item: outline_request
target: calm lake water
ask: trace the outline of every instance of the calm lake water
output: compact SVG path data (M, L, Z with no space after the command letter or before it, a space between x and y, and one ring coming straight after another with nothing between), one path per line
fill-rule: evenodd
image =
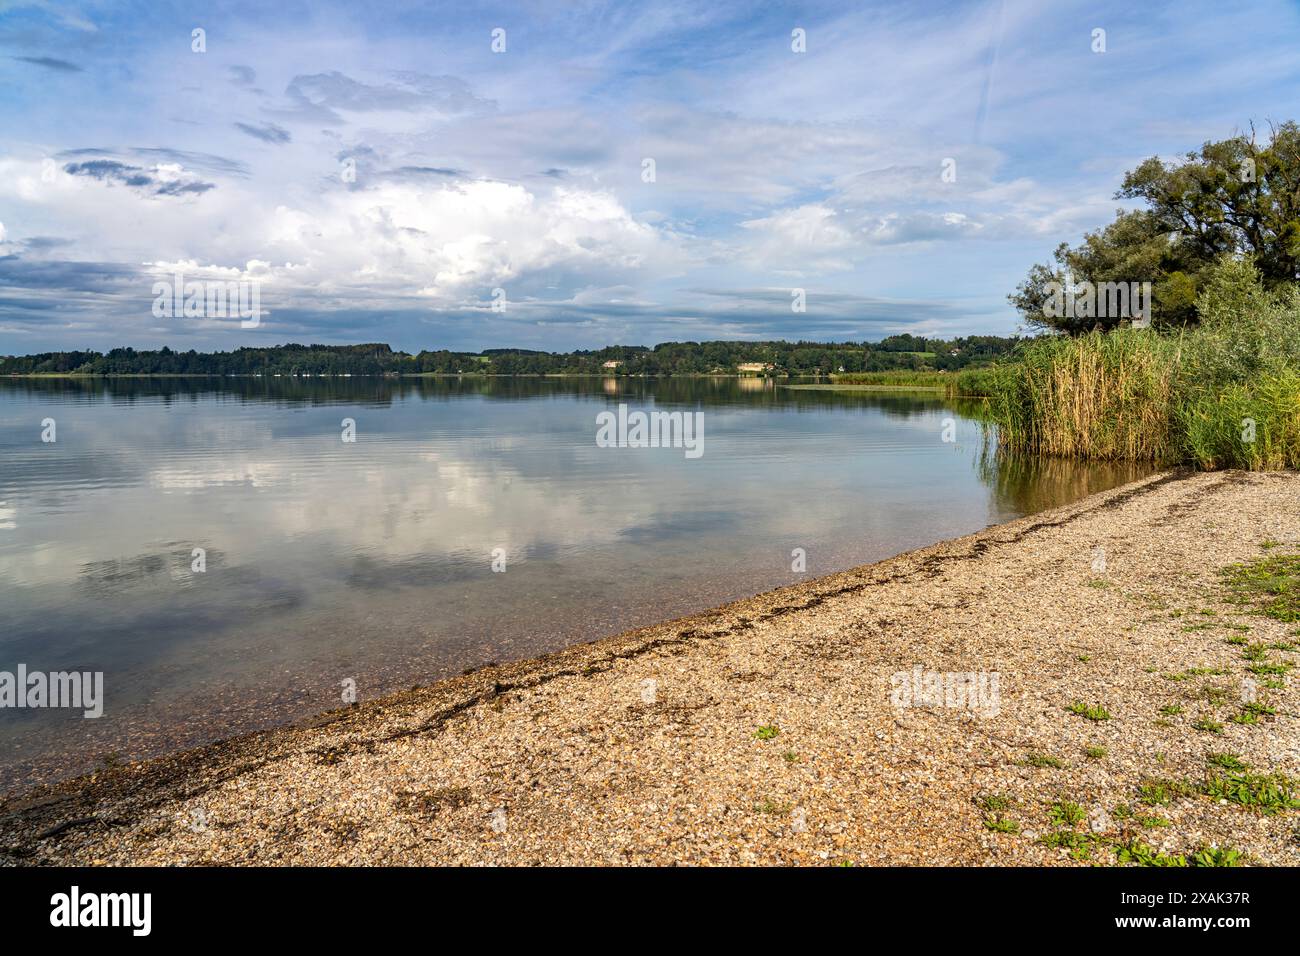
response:
M11 787L290 720L341 705L344 680L353 680L360 700L485 663L530 656L954 537L1133 479L1147 469L1057 462L1011 466L987 451L981 427L958 407L928 395L802 391L734 379L269 380L0 380L0 671L103 671L105 716L92 720L67 710L0 709L0 787ZM631 409L703 413L704 454L689 460L681 449L598 448L596 415L622 403ZM791 571L795 548L806 550L806 574ZM55 419L56 442L42 442L42 420ZM345 417L356 422L356 441L341 440ZM195 547L206 551L206 571L192 571ZM494 549L503 549L506 571L493 572ZM943 441L946 418L955 421L955 442Z

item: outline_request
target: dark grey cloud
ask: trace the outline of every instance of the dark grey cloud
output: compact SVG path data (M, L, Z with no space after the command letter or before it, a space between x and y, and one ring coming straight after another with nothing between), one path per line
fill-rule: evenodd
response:
M21 313L50 313L64 308L65 304L55 298L44 299L31 297L23 297L0 294L0 312L4 312L4 321L9 322L22 318Z
M378 178L385 181L404 182L418 181L433 178L462 178L469 175L465 170L447 167L413 166L402 166L379 174Z
M88 177L134 187L147 187L153 184L152 178L140 167L126 164L115 160L98 159L75 163L69 163L64 166L64 171L71 175Z
M475 95L463 80L452 76L434 76L408 71L393 74L394 82L382 84L363 83L337 71L324 73L297 75L287 86L286 95L291 102L289 109L268 111L274 115L335 125L345 122L339 111L350 112L402 111L407 112L432 111L448 115L486 112L495 109L495 102Z
M175 181L160 184L155 191L156 195L176 196L201 194L215 188L215 184L199 181Z
M52 57L40 56L36 57L30 56L15 56L11 58L59 72L72 73L83 72L83 68L71 62Z
M0 256L0 289L23 289L81 293L85 292L104 293L122 289L136 283L148 291L140 278L143 274L138 267L116 263L68 260L52 261L26 259L19 255Z
M246 177L250 174L248 166L242 162L213 154L158 147L133 147L111 148L85 147L61 151L55 156L60 159L73 159L85 156L96 156L110 158L121 155L157 162L177 163L189 169Z
M154 195L173 197L194 194L201 194L215 188L215 184L195 179L163 179L145 168L110 159L97 159L74 163L67 163L63 170L70 175L92 178L110 184L118 184L148 192Z
M73 240L59 237L41 236L34 236L20 241L26 251L41 252L74 244Z
M234 126L248 135L265 142L277 145L282 145L291 141L291 135L288 131L273 123L267 123L260 126L256 126L237 121Z

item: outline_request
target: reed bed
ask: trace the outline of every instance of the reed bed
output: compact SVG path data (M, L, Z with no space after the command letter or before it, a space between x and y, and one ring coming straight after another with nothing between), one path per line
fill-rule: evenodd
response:
M1300 467L1300 292L1293 288L1265 293L1249 263L1227 262L1200 300L1201 324L1191 329L1172 331L1127 328L1072 337L1049 335L1028 343L1013 361L956 376L953 393L987 395L987 419L997 426L999 447L1006 452L1099 460L1153 461L1162 464L1192 464L1205 469L1238 468L1269 470Z

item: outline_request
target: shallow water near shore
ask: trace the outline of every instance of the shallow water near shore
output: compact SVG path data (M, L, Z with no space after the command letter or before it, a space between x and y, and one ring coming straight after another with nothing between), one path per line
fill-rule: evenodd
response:
M1146 466L1006 462L991 453L972 406L924 393L799 392L756 379L199 379L0 380L0 671L103 671L104 717L84 720L80 710L0 709L0 787L11 788L338 708L351 681L359 701L486 663L527 657L872 561L1071 501L1147 474ZM703 413L703 455L689 459L682 448L607 448L596 445L598 412L628 409ZM44 419L55 419L57 441L42 442ZM342 441L344 419L355 420L355 442ZM195 571L195 549L202 549L206 570ZM803 550L806 571L791 569Z

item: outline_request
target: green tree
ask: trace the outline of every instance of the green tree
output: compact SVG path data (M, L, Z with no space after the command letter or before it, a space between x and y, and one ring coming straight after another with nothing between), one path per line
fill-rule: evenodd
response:
M1156 326L1180 326L1198 321L1197 301L1210 267L1224 255L1252 258L1267 289L1294 282L1300 272L1300 126L1288 121L1271 129L1267 144L1259 144L1255 131L1217 142L1209 142L1174 163L1151 157L1127 174L1115 198L1141 201L1147 208L1119 211L1114 221L1101 230L1086 234L1080 246L1063 243L1053 253L1054 265L1036 264L1009 299L1029 325L1071 333L1115 327L1134 317L1132 313L1117 315L1047 315L1052 283L1151 282L1153 295L1152 320Z

